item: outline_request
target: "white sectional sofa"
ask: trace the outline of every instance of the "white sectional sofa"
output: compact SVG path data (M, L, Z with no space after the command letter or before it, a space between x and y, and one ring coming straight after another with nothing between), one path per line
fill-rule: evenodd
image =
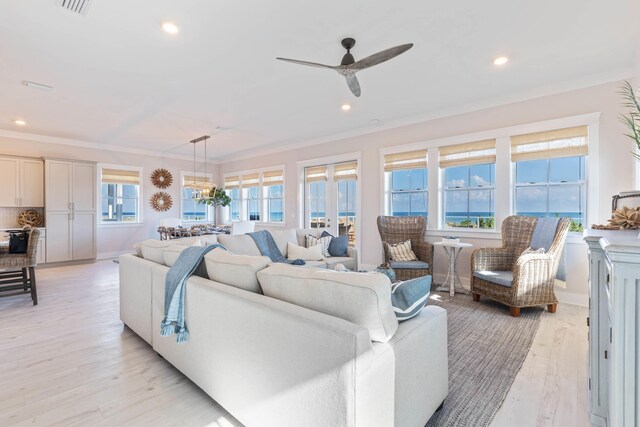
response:
M132 254L120 256L120 313L122 322L149 343L153 349L188 377L246 426L424 426L448 394L446 312L437 306L428 306L415 318L398 324L390 304L390 289L387 277L376 273L345 273L271 263L267 257L223 254L221 249L212 250L204 259L209 274L202 268L187 281L185 316L190 335L186 343L177 344L175 337L160 336L160 324L163 318L165 277L170 268L157 255L170 265L176 260L180 250L174 246L146 253L148 259Z

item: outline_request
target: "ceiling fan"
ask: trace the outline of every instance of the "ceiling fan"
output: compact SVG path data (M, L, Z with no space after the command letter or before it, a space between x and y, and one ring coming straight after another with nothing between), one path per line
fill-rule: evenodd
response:
M343 57L340 65L336 66L327 65L311 62L277 57L276 59L302 65L331 69L337 71L340 75L344 76L349 87L353 94L358 98L361 94L361 89L357 78L355 74L359 71L374 66L391 59L405 52L413 47L413 43L404 44L384 50L364 58L356 62L350 51L354 46L356 42L354 38L346 38L341 41L342 46L348 51Z

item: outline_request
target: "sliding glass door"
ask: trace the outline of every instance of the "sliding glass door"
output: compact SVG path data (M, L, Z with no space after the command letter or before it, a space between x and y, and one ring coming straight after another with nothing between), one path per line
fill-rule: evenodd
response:
M357 207L356 200L358 188L357 173L357 161L352 161L325 165L313 166L305 168L305 227L322 229L335 236L348 236L350 245L355 245L357 221Z

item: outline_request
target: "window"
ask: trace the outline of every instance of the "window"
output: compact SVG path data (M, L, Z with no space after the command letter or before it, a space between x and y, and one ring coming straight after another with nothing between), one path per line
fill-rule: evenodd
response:
M307 188L307 208L309 219L305 222L312 228L325 227L327 218L327 210L326 208L327 200L326 196L328 171L326 165L309 167L305 168L305 181Z
M384 159L386 212L390 215L397 216L427 216L428 209L427 164L427 150L421 150L412 152L386 155Z
M211 176L204 176L182 175L182 198L181 202L182 212L182 221L209 221L211 216L210 214L211 210L206 204L202 204L194 199L195 193L199 190L206 187L211 187Z
M244 203L244 210L246 214L246 219L253 221L260 221L260 173L253 173L251 174L243 175L241 180L242 190L242 195Z
M495 182L495 140L487 140L444 147L440 148L440 167L444 169L444 227L453 227L487 229L493 229L495 225L495 202L494 198Z
M101 168L101 221L104 223L135 223L139 222L140 170L108 168Z
M234 221L241 220L241 199L240 180L239 176L231 176L225 178L224 183L224 187L231 200L229 207L229 220Z
M263 185L265 201L265 211L267 215L266 220L267 222L276 223L284 223L284 178L282 170L275 171L263 172Z
M516 214L541 217L569 217L572 221L569 231L582 231L585 219L585 158L588 148L588 130L586 126L515 136L511 138L512 158L515 170L514 197Z

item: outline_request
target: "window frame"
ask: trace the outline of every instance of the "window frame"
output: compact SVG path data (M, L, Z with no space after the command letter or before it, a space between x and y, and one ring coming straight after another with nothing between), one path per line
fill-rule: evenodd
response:
M442 224L441 228L444 230L477 230L492 231L496 230L496 199L495 195L496 191L496 162L492 163L480 163L467 165L455 166L440 168L441 172L440 174L442 193ZM469 215L470 211L470 195L471 191L482 191L486 190L491 191L492 216L493 222L493 227L480 227L479 221L476 227L451 226L447 225L447 205L446 207L447 192L467 191L467 221L471 216ZM470 185L471 177L471 167L480 165L493 165L492 173L493 177L491 186L480 186L474 187ZM454 186L456 187L447 187L446 176L446 170L457 167L463 167L468 168L467 185L464 187Z
M425 218L428 218L429 210L429 166L425 167L420 167L408 169L402 169L406 171L412 171L420 169L424 169L425 173L426 185L424 189L420 190L393 190L393 173L397 171L383 171L384 179L385 215L393 215L393 194L409 194L409 205L411 208L411 195L414 194L424 193L426 202L426 207ZM413 213L410 208L409 215L411 216ZM410 182L410 189L412 186ZM412 180L411 176L409 180Z
M574 186L578 185L580 189L580 194L581 204L583 208L581 222L584 231L587 219L587 167L588 155L582 155L580 156L572 156L563 158L577 157L580 158L580 166L583 171L581 180L575 181L549 181L551 170L551 163L552 157L537 160L546 160L546 174L547 181L520 183L517 182L517 164L521 162L512 162L512 175L513 179L511 184L512 196L513 201L511 211L514 215L518 215L517 204L517 188L538 187L543 186L547 188L546 207L547 218L552 212L549 211L549 205L550 201L549 192L550 187ZM582 231L575 231L571 233L582 233Z
M98 207L99 212L96 212L96 220L99 227L116 227L139 226L144 225L144 207L143 202L144 194L143 190L144 178L144 171L143 167L127 165L112 164L102 163L98 163L96 169L98 176L96 180L97 186L96 199L97 197L96 205ZM103 169L112 169L138 172L139 176L137 203L136 209L137 209L136 221L132 222L114 221L102 221L102 202L103 198L102 191L102 173Z
M185 176L193 176L201 178L209 178L209 182L213 183L213 174L209 173L205 174L201 172L186 171L182 170L180 172L180 183L179 188L180 208L179 217L181 223L195 224L200 223L209 223L213 221L213 211L212 207L207 205L205 210L206 214L206 218L202 220L184 219L184 210L185 209L184 202L186 199L182 196L184 196L184 180Z
M285 206L284 202L285 196L285 187L283 182L282 184L268 185L262 185L263 207L264 215L263 222L271 224L284 224L286 219L285 216ZM279 221L271 221L271 200L277 200L281 201L282 205L282 219ZM270 197L270 187L282 186L280 197Z

